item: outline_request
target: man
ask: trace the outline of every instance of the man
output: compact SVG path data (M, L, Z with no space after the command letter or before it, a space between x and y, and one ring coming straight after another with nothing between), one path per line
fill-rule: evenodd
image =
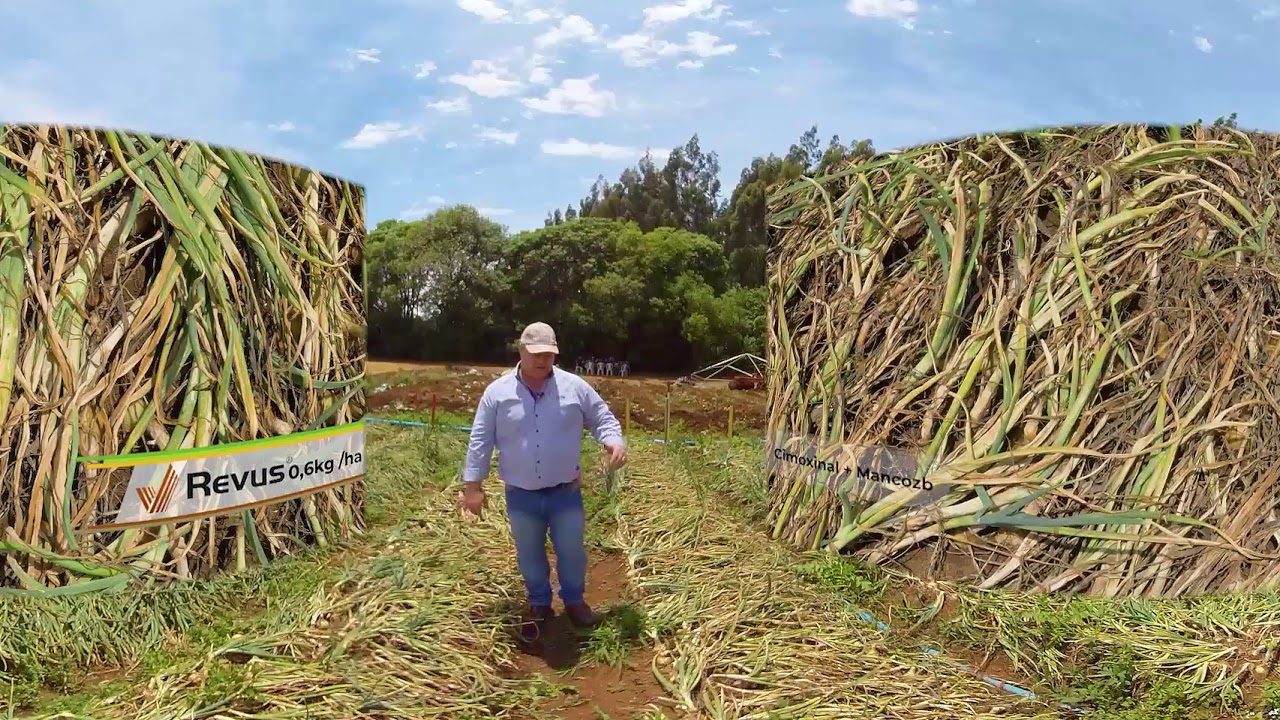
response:
M528 591L529 620L524 626L526 639L534 639L553 616L549 563L545 548L549 534L556 556L559 593L569 619L578 627L590 627L596 620L584 597L586 579L585 516L581 491L581 444L584 425L605 449L610 472L626 463L626 451L620 425L602 398L584 379L554 366L559 347L552 327L540 322L525 327L519 342L520 359L514 371L504 374L486 388L476 410L463 475L462 505L465 510L479 517L485 502L482 481L488 476L493 449L498 449L498 475L504 483L508 517L517 555L517 563Z

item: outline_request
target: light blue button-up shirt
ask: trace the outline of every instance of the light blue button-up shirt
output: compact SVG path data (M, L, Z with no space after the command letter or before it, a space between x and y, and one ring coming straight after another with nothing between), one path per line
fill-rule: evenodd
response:
M587 382L575 374L556 368L537 394L520 378L518 367L490 384L483 393L475 414L462 478L464 482L478 482L488 477L493 450L498 449L498 475L503 482L514 487L533 490L555 486L581 477L581 448L584 426L600 444L623 444L621 427L603 399Z

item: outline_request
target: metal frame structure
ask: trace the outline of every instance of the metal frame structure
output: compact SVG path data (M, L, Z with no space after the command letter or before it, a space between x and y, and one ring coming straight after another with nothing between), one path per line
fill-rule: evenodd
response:
M750 353L743 353L721 361L690 374L692 378L699 380L709 380L714 378L719 374L727 370L731 370L745 376L758 375L763 377L765 373L765 359ZM735 364L745 359L750 365L753 370L747 371Z

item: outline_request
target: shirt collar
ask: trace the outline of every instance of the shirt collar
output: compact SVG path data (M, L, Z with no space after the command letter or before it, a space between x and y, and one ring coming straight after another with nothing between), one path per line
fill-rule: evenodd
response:
M530 393L536 396L540 396L545 393L548 389L555 381L558 369L553 365L550 375L546 379L541 391L535 392L530 385L527 384L520 373L520 362L518 361L512 372L512 374L516 381L528 389Z

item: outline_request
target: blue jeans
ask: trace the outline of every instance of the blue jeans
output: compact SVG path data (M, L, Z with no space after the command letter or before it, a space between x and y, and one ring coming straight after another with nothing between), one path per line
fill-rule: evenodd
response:
M546 541L549 534L556 557L560 599L567 605L583 602L588 558L585 547L585 515L580 483L574 482L542 490L528 490L507 486L505 491L508 517L517 555L517 564L525 583L530 605L549 607L552 602L549 562L546 551Z

